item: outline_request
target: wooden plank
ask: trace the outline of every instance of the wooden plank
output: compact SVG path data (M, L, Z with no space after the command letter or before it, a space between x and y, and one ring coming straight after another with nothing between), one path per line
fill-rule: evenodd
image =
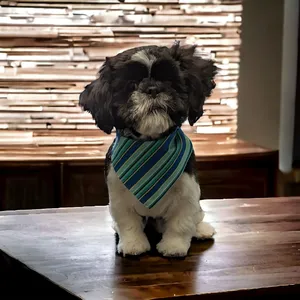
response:
M217 4L221 4L232 5L241 4L241 0L198 0L200 1L194 0L191 1L189 0L137 0L126 0L126 4L139 4L143 3L148 4L148 3L153 4L183 4L198 5L202 5L206 4L208 5ZM76 3L83 5L82 0L63 1L65 0L42 1L35 0L34 3L40 3L49 5L58 4L64 4L64 5ZM116 0L86 0L83 4L97 4L95 5L103 4L101 5L115 4L120 5L120 1ZM21 1L17 0L12 3L29 3L34 2L31 0L25 0ZM7 5L11 4L11 1L6 0L2 0L0 3L2 5Z
M146 12L149 7L152 12L174 12L177 14L178 11L183 11L187 14L192 14L196 13L205 14L223 14L231 12L241 13L242 8L242 4L232 5L212 4L208 5L204 3L195 5L190 1L187 6L183 4L179 6L175 4L171 5L166 3L162 4L152 4L148 2L144 5L139 3L134 5L135 4L123 3L119 3L111 5L107 4L100 3L93 5L87 3L81 4L72 4L72 10L78 14L88 14L93 13L89 10L97 9L97 12L106 11L116 11L123 12L121 11L129 12L142 11ZM61 7L51 8L52 3L48 3L48 5L43 7L39 6L39 3L35 1L35 3L28 3L34 7L29 8L31 9L22 10L17 7L9 6L7 7L3 6L0 12L0 15L25 15L25 12L32 15L45 15L49 14L54 15L67 15L68 11L65 7L59 8ZM40 4L46 4L43 0ZM14 2L17 4L22 4L19 2Z
M0 162L25 161L43 161L52 160L56 161L65 160L82 160L87 159L92 161L99 160L104 160L105 155L115 136L115 132L110 135L106 135L95 128L95 130L78 128L77 131L71 130L59 130L47 131L46 129L38 131L34 130L20 131L13 129L10 131L0 131ZM191 139L194 145L197 160L201 161L205 160L209 157L211 159L219 157L222 159L236 155L240 156L245 155L257 155L270 152L269 150L233 138L232 135L220 135L216 136L209 134L195 134L196 129L184 124L183 129ZM87 143L73 148L68 147L68 143L77 143L85 140ZM97 141L105 143L100 147L87 144ZM60 144L56 144L55 141L62 141L66 137L66 145ZM47 147L43 145L45 139L49 144L52 139L53 143ZM15 147L16 143L19 147ZM218 146L222 143L222 147ZM204 128L204 126L199 127Z

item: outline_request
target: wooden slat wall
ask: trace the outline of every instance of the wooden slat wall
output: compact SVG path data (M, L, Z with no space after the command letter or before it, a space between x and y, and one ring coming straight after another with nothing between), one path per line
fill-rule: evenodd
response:
M175 39L197 44L204 56L214 58L221 69L217 79L217 87L205 106L205 114L197 124L199 133L236 133L237 81L239 73L240 26L241 22L242 0L172 0L129 0L124 3L114 0L61 1L63 0L45 1L14 1L0 1L0 130L10 130L71 129L97 129L90 115L82 112L78 105L78 95L86 84L94 79L105 57L131 47L147 44L171 45Z

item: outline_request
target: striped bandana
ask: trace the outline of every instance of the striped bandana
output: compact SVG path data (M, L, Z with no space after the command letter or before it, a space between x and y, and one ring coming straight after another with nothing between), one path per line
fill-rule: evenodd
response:
M144 141L136 140L122 136L118 132L112 149L112 164L115 171L122 182L135 196L138 200L148 208L151 208L159 202L160 200L173 185L183 172L185 168L193 150L193 146L191 141L183 132L179 127L175 131L168 136L154 141Z

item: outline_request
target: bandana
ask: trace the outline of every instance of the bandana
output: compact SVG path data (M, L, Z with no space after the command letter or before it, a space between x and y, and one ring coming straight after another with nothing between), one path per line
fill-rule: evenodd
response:
M121 136L118 131L112 150L112 166L123 184L130 190L137 199L149 209L155 206L173 185L184 171L193 150L192 143L179 127L169 135L160 139L151 141L143 141Z

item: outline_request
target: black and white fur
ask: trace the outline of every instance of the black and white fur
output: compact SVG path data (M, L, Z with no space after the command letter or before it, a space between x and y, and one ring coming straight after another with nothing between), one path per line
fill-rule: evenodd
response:
M80 96L80 105L87 111L91 113L98 127L109 135L114 127L121 131L123 135L142 140L156 139L169 133L188 119L191 126L202 116L204 100L210 96L215 86L214 79L217 69L213 61L204 59L197 55L195 46L181 46L177 41L172 47L146 46L127 50L113 57L107 58L99 73L99 78L87 86ZM191 239L195 237L200 239L211 238L215 232L211 225L202 221L204 214L200 206L200 189L195 170L195 157L193 153L183 174L166 194L162 200L151 209L147 208L137 200L119 179L110 163L110 149L107 154L105 171L110 201L109 205L111 214L115 224L114 228L119 235L118 252L124 255L138 255L150 250L150 245L144 231L144 217L150 217L159 220L157 228L162 234L162 239L157 245L157 249L163 256L186 256L190 247Z

